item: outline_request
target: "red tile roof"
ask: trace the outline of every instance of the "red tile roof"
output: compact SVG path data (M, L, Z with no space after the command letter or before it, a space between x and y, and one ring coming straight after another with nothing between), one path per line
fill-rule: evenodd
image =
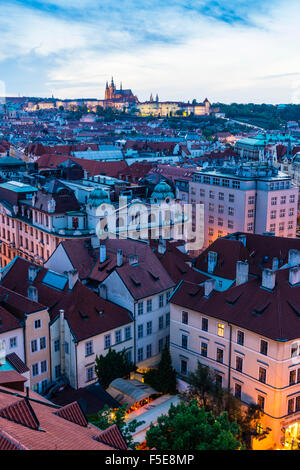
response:
M88 423L84 414L82 411L78 402L73 402L59 409L55 414L65 419L81 426L85 427L89 424Z
M39 422L29 402L30 401L25 398L14 402L0 409L0 417L5 418L9 420L35 430L39 430Z
M204 297L204 289L191 283L183 282L172 297L171 302L175 304L230 323L271 339L281 341L287 341L299 338L300 296L300 285L290 286L289 281L289 269L284 269L276 272L276 284L273 292L261 287L261 277L251 278L247 283L233 287L226 291L222 292L213 291L208 298Z
M111 446L119 450L128 450L128 447L117 425L115 424L100 433L97 437L98 441Z
M29 370L29 369L26 365L19 357L16 353L11 353L6 355L6 359L18 373L22 374L28 372Z

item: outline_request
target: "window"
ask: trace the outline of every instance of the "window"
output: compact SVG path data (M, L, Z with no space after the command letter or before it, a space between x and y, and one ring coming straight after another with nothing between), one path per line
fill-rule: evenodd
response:
M161 352L163 348L163 339L159 339L158 344L158 348L159 352Z
M289 211L289 216L294 216L294 208L290 208Z
M88 382L92 380L93 380L94 376L94 368L93 366L86 368L86 381Z
M299 411L300 409L300 396L297 396L296 399L296 411Z
M223 192L219 192L219 200L222 200L223 202L224 198L224 193Z
M32 367L32 375L33 377L38 375L39 373L39 364L37 363L35 364L33 364Z
M214 204L213 203L209 203L209 211L214 211Z
M276 205L277 203L277 197L272 197L271 200L271 205Z
M159 318L159 330L163 329L164 325L164 318L165 317L161 316Z
M47 361L45 360L43 361L41 361L41 373L43 373L47 372Z
M290 203L294 203L295 201L295 195L290 195L289 201Z
M109 348L111 345L111 338L110 334L106 335L105 334L104 340L105 348Z
M284 222L280 223L279 224L279 231L284 231L285 224L284 223Z
M218 327L217 332L218 336L223 337L224 337L224 324L220 323L218 323Z
M286 196L281 196L280 204L285 204L286 202Z
M17 347L17 337L14 337L10 338L10 347L11 349Z
M206 357L207 357L208 346L207 343L203 342L201 342L201 356Z
M182 311L182 323L187 325L188 323L188 312L184 311Z
M182 339L181 344L182 348L187 349L188 347L188 336L183 334L182 335Z
M228 220L228 228L233 229L234 227L234 222L232 220Z
M151 312L152 310L152 299L148 299L147 302L147 312Z
M237 356L236 359L236 370L242 372L243 368L243 359L241 357Z
M152 356L152 344L148 344L146 347L146 356L147 358L151 358Z
M220 374L216 374L215 379L216 377L216 384L217 388L222 388L222 376Z
M168 302L169 302L171 295L172 291L168 291L166 295L167 301Z
M252 223L248 223L247 226L247 231L251 231L254 230L254 224Z
M266 369L262 367L259 367L259 381L263 383L266 383Z
M148 321L150 322L147 322L147 326L146 331L147 329L147 335L151 335L152 333L152 321Z
M93 341L89 341L85 343L85 355L88 356L92 355L93 353Z
M34 340L32 340L31 343L31 353L33 353L37 351L38 349L38 344L36 339Z
M242 388L240 384L236 383L235 382L234 393L234 394L237 399L241 399L241 394Z
M187 374L187 361L185 360L181 360L181 373L185 375Z
M115 343L117 344L121 342L122 340L122 332L121 330L117 330L115 333Z
M292 370L291 372L290 370L289 379L289 385L292 385L296 383L296 370Z
M248 199L248 204L250 205L254 204L255 200L255 196L249 196Z
M169 311L166 315L166 326L167 328L170 324L170 315Z
M257 403L259 407L260 407L263 412L265 404L265 399L262 395L258 395L257 399Z
M37 329L41 328L41 319L37 319L39 320L35 320L34 324L34 328Z
M214 222L214 217L213 216L209 216L208 221L208 223L213 224Z
M276 215L277 211L276 210L272 210L270 213L270 218L272 219L276 219Z
M138 305L138 315L142 315L143 313L143 302L139 302Z
M128 350L130 351L126 351L125 356L126 360L131 363L132 361L132 350Z
M208 319L204 318L202 318L202 330L204 331L208 331Z
M234 216L234 208L232 207L228 207L228 215L230 216Z
M137 354L138 356L138 362L144 361L143 360L143 348L138 348Z
M218 226L223 226L223 219L222 218L218 218Z
M235 199L233 194L229 194L229 202L232 202L230 203L234 202L234 198Z
M268 343L266 341L262 340L261 339L260 348L260 353L267 356L268 352Z
M142 338L143 336L143 325L141 324L142 325L138 325L138 338Z
M167 335L165 338L165 343L168 348L170 344L170 335Z
M65 353L68 354L69 354L69 343L67 342L65 342Z
M219 348L217 348L217 353L216 358L217 362L223 363L223 357L224 353L223 349Z
M60 350L60 340L58 339L54 341L54 351L56 352Z
M280 212L280 218L286 217L285 216L285 209L281 209Z
M46 337L41 337L40 340L40 350L42 350L46 348Z
M58 379L61 375L61 365L59 364L60 365L56 365L55 368L55 378Z
M240 188L240 182L235 180L233 180L232 183L232 187L238 189Z
M244 332L238 330L237 333L237 343L240 345L244 345Z
M162 308L164 305L164 295L162 294L163 295L159 295L159 308Z
M288 414L290 414L294 412L294 398L290 399L288 401Z
M127 327L125 327L125 340L127 340L131 338L131 327L129 326Z
M209 198L214 199L214 191L209 191Z

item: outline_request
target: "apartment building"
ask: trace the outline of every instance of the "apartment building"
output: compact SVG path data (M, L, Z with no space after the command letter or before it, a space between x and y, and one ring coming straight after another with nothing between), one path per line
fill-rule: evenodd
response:
M238 166L228 163L219 168L208 167L194 173L193 180L190 184L189 195L189 202L193 204L204 204L204 247L208 246L217 238L236 232L241 232L262 234L266 232L271 232L278 236L287 237L295 237L296 233L298 198L298 189L292 182L291 177L266 164L252 162Z
M264 267L260 276L245 277L239 284L223 292L215 291L216 279L206 280L203 287L186 281L179 285L170 300L171 308L170 348L174 367L184 377L196 369L198 361L212 368L216 374L216 380L220 386L229 390L244 404L256 403L262 408L263 414L258 430L261 434L268 428L272 429L265 438L254 442L254 448L288 448L300 440L300 370L299 366L300 340L299 328L300 304L300 265L275 271Z
M29 276L27 289L23 295L5 287L0 286L1 315L1 320L3 317L3 324L0 328L0 338L5 355L15 353L24 362L30 371L30 382L32 389L38 392L43 392L48 384L51 378L50 346L49 323L50 319L48 309L43 305L39 303L35 293L35 287L31 285L31 279Z
M2 280L2 284L6 287L10 287L20 294L27 296L35 301L24 299L31 303L39 302L49 308L48 322L38 310L32 319L27 315L30 322L25 329L25 353L26 364L33 369L33 388L39 392L43 392L46 386L41 375L44 369L41 363L40 353L46 343L47 349L47 374L48 381L55 381L63 377L67 378L71 386L76 389L89 385L97 381L95 373L95 361L96 355L105 355L111 347L119 351L126 349L129 359L133 359L133 323L132 318L128 310L101 298L94 292L80 282L76 271L69 271L63 275L37 265L33 265L28 261L18 257L9 266ZM40 387L34 387L38 381Z

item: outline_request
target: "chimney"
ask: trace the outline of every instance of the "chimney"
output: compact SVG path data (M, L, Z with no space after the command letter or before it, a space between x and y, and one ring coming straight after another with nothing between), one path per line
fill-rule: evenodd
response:
M209 251L208 254L208 271L209 273L213 273L214 270L217 263L217 256L218 256L216 252Z
M288 265L292 267L297 265L300 264L300 251L299 251L295 249L290 249L288 253Z
M122 266L123 262L123 250L119 249L117 251L117 265L118 267Z
M107 286L105 284L101 284L99 287L99 297L103 298L103 299L107 300Z
M273 290L275 286L276 277L276 273L269 269L264 269L262 272L262 287L271 290Z
M278 270L279 265L279 261L278 258L274 257L273 259L272 266L272 271L274 271Z
M77 281L79 276L78 277L78 272L76 269L67 272L68 280L68 286L69 290L73 290L74 287Z
M208 298L211 293L215 288L216 284L216 280L214 279L209 279L205 281L204 286L204 296Z
M300 266L296 266L298 267L294 267L289 270L289 282L292 286L296 285L300 283Z
M158 245L158 253L160 254L164 254L166 251L166 240L160 237Z
M30 265L28 268L28 278L29 282L34 282L34 281L36 277L38 272L38 268L35 266L34 265Z
M132 265L138 264L138 255L134 254L134 255L129 256L129 264Z
M246 239L247 239L246 235L239 235L238 240L242 242L245 247L246 247Z
M60 355L61 371L61 375L64 376L65 374L65 334L64 315L64 310L60 308L59 313L59 320L60 332L59 330L60 336Z
M102 244L100 246L100 263L103 263L106 259L106 246Z
M244 261L237 261L236 268L236 286L243 284L248 281L249 266L247 261L243 262Z
M38 302L38 289L34 286L29 286L27 292L27 297L31 300L35 302Z

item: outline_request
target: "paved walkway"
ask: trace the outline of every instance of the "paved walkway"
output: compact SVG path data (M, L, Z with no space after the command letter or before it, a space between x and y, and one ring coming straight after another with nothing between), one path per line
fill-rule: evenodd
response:
M171 404L177 405L180 401L178 396L163 395L150 403L139 409L127 416L126 422L130 422L134 419L146 421L137 428L136 432L133 436L134 440L140 443L144 441L147 429L149 429L151 423L155 424L157 422L157 418L163 414L167 414Z

